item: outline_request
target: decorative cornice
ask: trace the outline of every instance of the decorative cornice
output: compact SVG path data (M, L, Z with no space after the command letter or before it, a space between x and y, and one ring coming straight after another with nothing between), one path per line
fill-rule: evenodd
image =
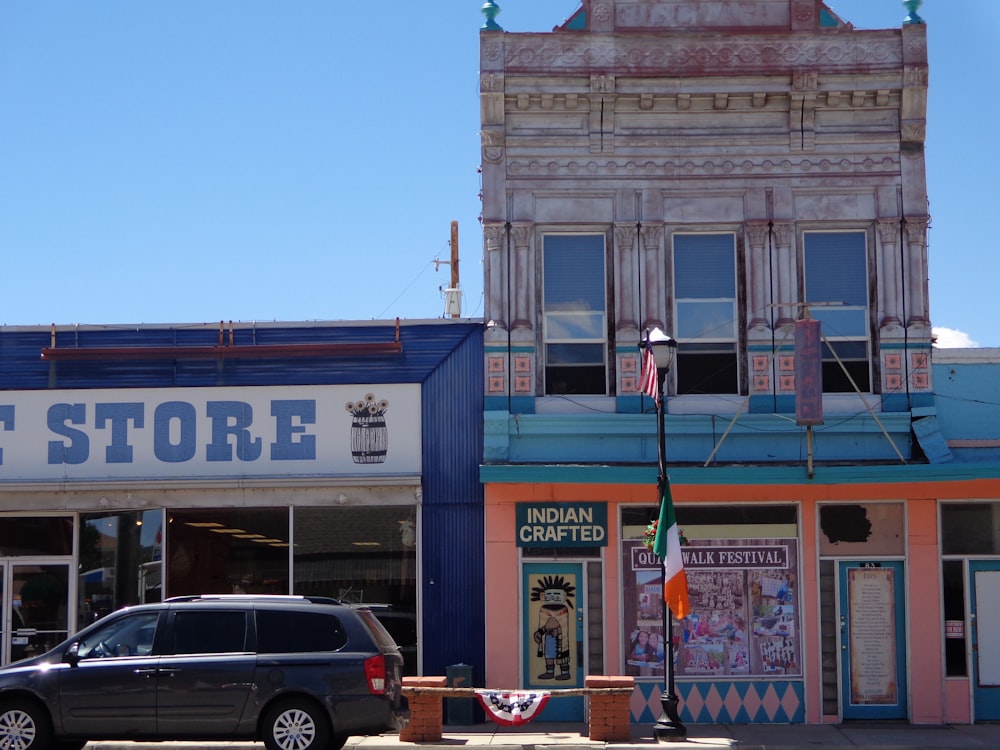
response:
M834 73L897 70L904 64L899 30L877 30L830 36L811 33L710 35L688 34L638 34L625 36L608 34L504 34L502 40L482 37L482 52L486 60L502 58L506 73L580 73L614 70L617 75L654 72L666 75L734 75L747 76L779 72L800 72L804 66Z
M508 159L508 175L521 177L575 177L585 175L607 177L625 176L670 177L736 176L743 175L761 176L814 174L819 175L849 175L859 173L877 174L896 173L901 169L898 159L887 156L880 159L868 158L858 161L846 158L832 160L824 158L744 160L740 161L697 158L680 161L643 160L590 160L584 161L553 159L543 160Z

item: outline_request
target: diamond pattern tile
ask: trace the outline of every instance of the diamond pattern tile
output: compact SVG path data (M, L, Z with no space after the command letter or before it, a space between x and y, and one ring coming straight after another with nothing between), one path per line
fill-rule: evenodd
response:
M680 700L679 713L684 722L693 724L704 723L804 723L804 683L796 681L744 681L711 680L691 682L677 682L676 689ZM640 682L630 700L630 710L633 723L640 724L654 723L661 715L660 697L663 690L662 683Z

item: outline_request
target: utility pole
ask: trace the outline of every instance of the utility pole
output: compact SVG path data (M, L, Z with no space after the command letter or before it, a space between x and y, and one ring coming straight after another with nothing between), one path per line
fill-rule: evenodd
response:
M459 258L458 221L451 221L450 261L443 261L435 259L435 270L439 270L440 264L446 264L450 266L450 286L444 289L446 314L453 318L461 317L461 292L459 282Z

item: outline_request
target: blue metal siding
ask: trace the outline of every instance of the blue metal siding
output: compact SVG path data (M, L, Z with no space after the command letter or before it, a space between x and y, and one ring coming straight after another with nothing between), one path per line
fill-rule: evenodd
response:
M131 388L348 384L363 383L420 383L422 388L423 535L421 552L424 577L419 583L424 601L424 661L426 674L444 674L446 665L463 662L476 666L481 680L485 663L483 491L478 475L483 443L483 342L481 321L437 321L400 324L401 354L202 360L42 361L41 350L52 345L49 328L0 329L0 390ZM232 345L394 342L396 322L370 324L234 325ZM96 328L92 327L58 331L56 347L219 346L218 326ZM221 345L231 343L226 328Z
M472 665L474 684L482 685L485 663L484 493L478 475L483 445L483 341L480 329L454 350L423 383L423 535L423 578L420 584L423 602L424 646L424 674L444 674L447 666L460 663Z
M0 329L0 389L175 387L371 383L409 383L425 381L447 355L473 331L482 333L479 322L442 320L400 324L401 354L390 354L260 359L183 360L164 359L112 361L52 362L41 359L41 350L51 344L48 328ZM372 324L295 324L260 326L244 324L234 325L233 344L240 345L394 342L395 322ZM166 327L68 328L57 332L56 347L213 346L219 343L218 326ZM225 330L223 344L229 343L229 333Z

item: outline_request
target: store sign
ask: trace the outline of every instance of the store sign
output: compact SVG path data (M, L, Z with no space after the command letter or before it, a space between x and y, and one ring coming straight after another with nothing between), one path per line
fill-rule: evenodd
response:
M421 393L419 384L365 384L340 386L83 390L7 392L0 395L0 481L69 481L95 479L205 478L420 474L421 466Z
M599 547L607 545L607 503L520 503L516 508L517 547Z

